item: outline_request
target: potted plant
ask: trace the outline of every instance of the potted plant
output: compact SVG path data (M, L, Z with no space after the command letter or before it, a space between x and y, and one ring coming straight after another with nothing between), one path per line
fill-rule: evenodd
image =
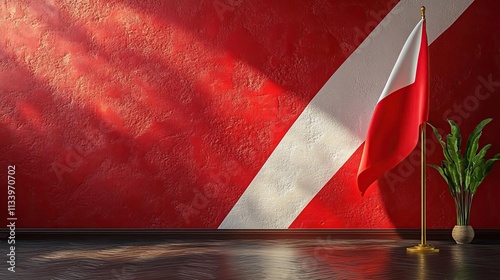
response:
M474 231L470 225L470 214L472 199L478 187L490 172L495 162L500 159L500 154L496 154L493 158L486 160L485 156L491 144L486 145L478 151L479 145L479 139L482 133L483 127L493 119L489 118L479 123L468 138L464 154L461 153L462 141L461 133L457 124L451 120L447 120L451 128L450 134L446 135L446 143L443 139L436 128L430 124L434 133L442 147L445 159L442 162L440 166L428 164L439 172L448 185L456 207L457 223L452 232L452 236L458 244L470 243L474 237Z

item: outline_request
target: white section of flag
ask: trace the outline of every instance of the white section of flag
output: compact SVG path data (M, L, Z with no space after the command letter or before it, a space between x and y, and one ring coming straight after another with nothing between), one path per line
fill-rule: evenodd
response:
M388 96L389 94L414 83L415 79L421 40L423 22L423 18L416 26L408 38L409 38L407 42L404 46L392 71L379 99L379 101Z
M457 1L453 0L441 1L429 0L423 1L403 0L397 4L348 59L344 62L312 100L292 126L237 202L220 225L219 229L286 229L297 217L329 180L350 157L364 140L372 112L406 39L420 17L420 6L425 5L427 9L427 28L429 44L446 30L463 12L474 1L468 0Z

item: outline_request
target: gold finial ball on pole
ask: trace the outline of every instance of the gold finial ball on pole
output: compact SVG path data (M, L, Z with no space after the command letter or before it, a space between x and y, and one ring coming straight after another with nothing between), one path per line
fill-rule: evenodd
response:
M425 6L423 6L420 8L421 14L422 19L425 19Z

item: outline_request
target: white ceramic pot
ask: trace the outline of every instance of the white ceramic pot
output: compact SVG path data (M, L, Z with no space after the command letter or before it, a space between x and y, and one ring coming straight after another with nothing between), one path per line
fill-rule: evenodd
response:
M455 240L457 244L466 244L470 243L473 239L475 234L473 228L469 225L465 226L461 226L457 225L453 228L452 232L452 236L454 240Z

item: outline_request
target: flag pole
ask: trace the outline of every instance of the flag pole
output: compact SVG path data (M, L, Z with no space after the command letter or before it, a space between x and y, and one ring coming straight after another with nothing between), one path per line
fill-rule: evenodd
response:
M421 157L421 243L415 246L406 248L408 253L435 253L439 252L439 249L427 244L426 235L426 122L420 125ZM425 19L425 8L423 5L420 10L422 19Z

